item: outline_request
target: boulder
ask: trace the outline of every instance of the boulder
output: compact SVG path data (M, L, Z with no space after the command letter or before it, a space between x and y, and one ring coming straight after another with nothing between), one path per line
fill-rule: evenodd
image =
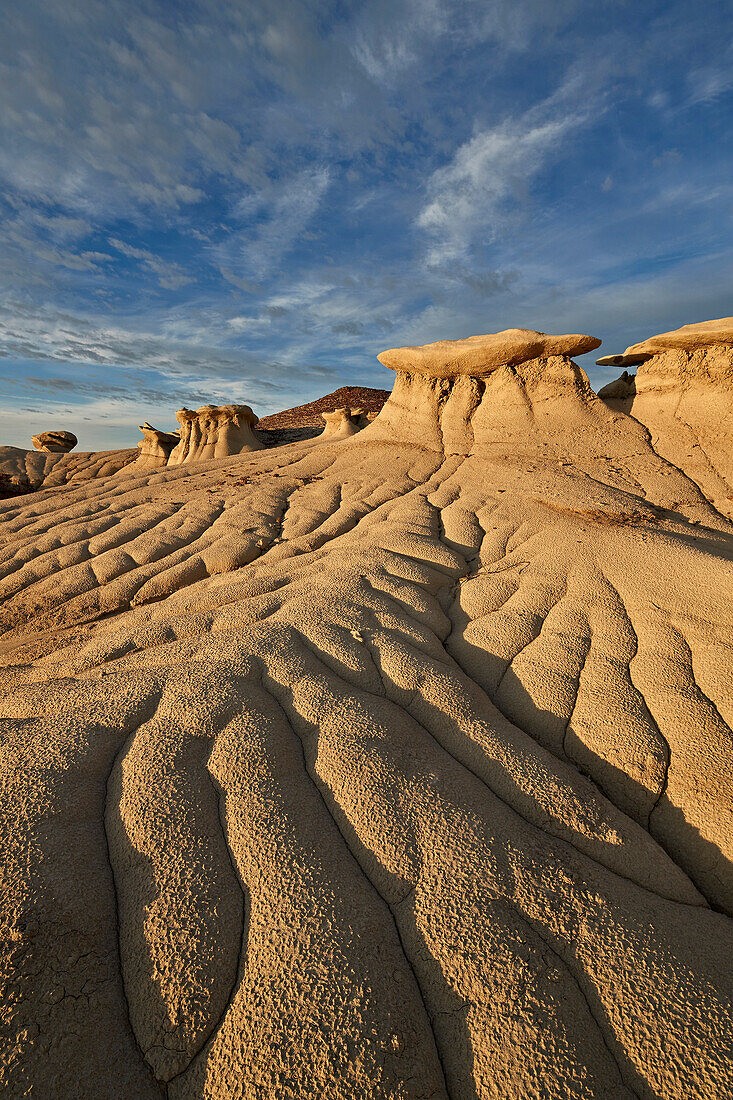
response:
M422 374L430 377L453 379L461 376L484 377L503 365L514 366L530 360L558 355L567 356L580 355L600 347L601 341L591 336L578 334L562 335L549 335L538 331L521 329L509 329L497 333L473 336L456 341L440 341L422 346L391 349L378 355L379 362L396 371Z
M638 365L645 361L649 356L645 354L628 354L627 353L604 356L596 360L596 365L606 367L606 366L625 367Z
M35 449L41 452L48 453L56 453L65 454L70 452L77 445L78 441L77 437L71 432L63 430L53 430L44 432L32 437L32 442Z
M232 405L219 406L205 405L196 410L182 409L176 413L176 418L181 425L179 442L170 453L168 464L172 465L209 460L261 449L262 445L252 430L259 420L249 405Z

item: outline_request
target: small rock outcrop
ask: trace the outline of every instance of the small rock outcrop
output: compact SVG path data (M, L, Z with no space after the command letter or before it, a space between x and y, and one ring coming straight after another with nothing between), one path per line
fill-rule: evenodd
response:
M384 366L399 372L419 373L435 378L453 379L462 376L482 378L504 365L513 366L534 359L560 355L565 356L580 355L598 348L601 343L599 339L583 334L549 335L535 330L509 329L498 333L479 335L452 341L440 341L422 346L391 349L383 352L377 357Z
M166 465L172 450L180 443L180 434L163 432L145 422L138 427L143 434L143 438L137 445L140 453L136 461L136 466L145 466L153 468Z
M53 430L44 432L32 437L32 442L35 449L44 453L65 454L70 452L77 445L78 441L77 437L71 432L63 430Z
M640 364L646 360L648 356L643 354L637 355L624 353L604 356L596 360L596 365L604 367L612 366L619 367L635 366Z
M636 376L624 370L620 377L598 390L598 395L602 400L613 399L627 399L635 393L635 382Z
M347 438L353 435L365 426L362 410L352 410L346 407L341 407L329 412L320 413L325 423L325 427L319 438L333 440Z
M182 409L176 413L176 418L181 425L179 442L171 452L168 461L169 465L210 460L261 449L262 445L252 430L259 420L249 405L232 405L219 406L205 405L196 410Z

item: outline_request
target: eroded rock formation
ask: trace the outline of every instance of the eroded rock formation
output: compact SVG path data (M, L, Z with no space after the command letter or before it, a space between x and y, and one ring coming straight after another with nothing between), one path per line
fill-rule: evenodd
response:
M32 437L32 442L35 449L41 452L48 453L56 453L65 454L69 452L77 445L78 441L77 437L73 433L63 430L54 430L45 432Z
M347 438L359 431L365 424L358 419L363 415L360 409L355 415L350 408L342 407L329 412L320 413L325 422L325 426L320 438L333 440Z
M0 446L0 473L13 485L28 490L36 490L41 487L50 488L71 483L107 477L131 466L138 454L133 448L113 451L63 453L55 452L28 451L10 446Z
M351 438L231 456L205 466L168 467L127 485L94 483L2 505L0 709L7 719L0 760L7 793L0 805L7 884L0 911L9 945L6 1005L14 1041L0 1053L0 1078L8 1094L231 1100L362 1100L635 1097L700 1100L731 1094L733 961L732 777L729 639L733 625L728 577L733 529L698 483L659 453L642 423L598 399L568 354L552 354L445 378L426 375L403 356L392 395L375 421Z
M138 444L139 454L135 465L154 468L166 465L173 450L180 442L180 433L167 433L154 428L146 422L139 426L139 430L143 433L143 438Z
M420 373L436 378L455 378L461 376L484 377L499 367L516 365L531 359L561 355L579 355L600 347L601 341L591 336L583 335L550 335L533 330L510 329L499 333L469 337L462 340L442 341L418 347L408 347L393 349L380 353L378 359L386 366L397 371Z
M176 412L176 418L181 425L180 441L171 453L168 461L170 465L206 461L261 449L261 445L253 429L258 419L248 405L206 405L194 411L184 408Z
M649 339L631 347L618 359L624 363L640 363L632 385L623 385L627 375L599 391L599 396L613 403L613 407L632 416L647 427L655 450L671 463L682 469L723 515L733 518L733 318L723 318L681 328Z

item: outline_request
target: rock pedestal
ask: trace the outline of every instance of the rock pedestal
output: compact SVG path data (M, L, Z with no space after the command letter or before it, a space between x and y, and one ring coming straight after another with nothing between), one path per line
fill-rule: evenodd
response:
M180 433L169 433L158 430L146 422L139 426L139 430L143 433L143 438L137 445L140 453L136 461L136 466L158 467L165 466L173 449L180 443Z
M246 405L224 405L220 406L206 405L194 411L184 408L175 413L180 426L180 441L170 454L167 464L172 465L209 460L261 449L262 445L252 430L258 419L251 408Z

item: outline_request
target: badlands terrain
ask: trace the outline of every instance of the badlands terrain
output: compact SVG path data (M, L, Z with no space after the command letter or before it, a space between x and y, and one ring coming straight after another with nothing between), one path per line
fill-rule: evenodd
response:
M34 491L0 501L2 776L3 1042L0 1075L4 1095L45 1100L236 1100L484 1100L488 1098L730 1098L733 1094L733 829L731 823L733 601L733 318L656 336L611 359L621 377L596 395L574 357L598 348L593 337L514 331L382 353L396 380L382 411L344 404L321 417L321 435L274 442L247 404L179 411L179 434L144 425L139 448L77 455L64 438L0 451L0 474Z

